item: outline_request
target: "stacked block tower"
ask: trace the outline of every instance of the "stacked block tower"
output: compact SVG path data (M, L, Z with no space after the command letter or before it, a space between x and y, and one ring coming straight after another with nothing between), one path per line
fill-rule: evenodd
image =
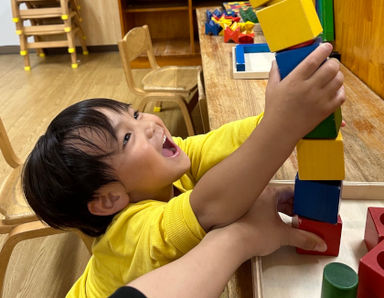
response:
M340 129L342 119L340 107L323 121L312 131L297 143L298 172L295 181L294 213L298 215L297 227L317 234L327 242L328 250L322 253L297 249L298 253L334 255L338 255L341 235L342 223L339 213L339 203L341 195L342 181L345 177L344 164L343 141ZM271 51L276 53L276 59L282 80L304 59L319 46L321 39L317 37L323 31L312 0L275 0L271 1L265 0L251 0L251 4L255 7L263 6L256 13L265 37Z

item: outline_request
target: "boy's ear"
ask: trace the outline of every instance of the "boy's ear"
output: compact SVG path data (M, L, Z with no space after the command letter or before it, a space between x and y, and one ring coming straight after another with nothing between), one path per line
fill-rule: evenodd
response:
M121 184L117 182L113 182L102 186L95 192L94 199L87 204L89 212L94 215L105 216L114 214L122 210L128 205L130 201L129 197L124 188Z

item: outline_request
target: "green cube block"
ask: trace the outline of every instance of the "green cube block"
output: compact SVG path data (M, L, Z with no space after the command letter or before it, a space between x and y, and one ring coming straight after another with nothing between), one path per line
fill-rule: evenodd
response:
M342 120L342 116L341 109L340 106L334 113L329 116L324 120L314 129L303 138L305 139L333 139L337 137L341 124Z

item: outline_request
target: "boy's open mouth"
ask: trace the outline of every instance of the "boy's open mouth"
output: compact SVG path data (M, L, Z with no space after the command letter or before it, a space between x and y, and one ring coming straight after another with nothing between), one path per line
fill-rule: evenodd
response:
M162 149L162 155L166 157L170 157L176 154L177 153L177 149L173 143L165 136L164 137Z

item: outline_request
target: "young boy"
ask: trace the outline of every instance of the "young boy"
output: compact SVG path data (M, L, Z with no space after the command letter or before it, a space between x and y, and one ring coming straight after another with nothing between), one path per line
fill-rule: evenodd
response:
M321 65L333 48L330 44L324 44L311 54L288 76L281 82L276 65L272 69L266 92L266 102L264 116L253 117L227 124L220 128L205 135L200 135L184 139L171 137L163 122L155 115L135 112L128 105L110 100L97 99L80 102L62 111L52 122L31 153L25 165L23 176L23 189L30 205L41 218L53 227L64 228L68 227L77 228L92 236L99 236L94 243L92 256L83 274L70 291L68 297L106 297L119 287L153 269L161 266L183 255L199 243L206 233L215 228L225 226L237 220L248 211L274 174L290 154L299 140L345 101L343 79L338 63L332 59ZM325 250L326 246L318 237L306 235L309 246L314 249Z
M225 227L212 230L203 238L201 242L185 255L177 260L150 272L132 281L125 287L119 288L110 298L128 297L145 298L143 297L160 298L182 297L187 298L204 298L219 297L228 281L239 266L245 261L256 255L261 256L269 254L284 245L301 246L306 246L304 239L308 238L307 231L293 228L289 223L284 223L277 212L281 212L292 216L293 188L287 188L275 193L272 188L266 188L254 203L246 215L235 222Z

